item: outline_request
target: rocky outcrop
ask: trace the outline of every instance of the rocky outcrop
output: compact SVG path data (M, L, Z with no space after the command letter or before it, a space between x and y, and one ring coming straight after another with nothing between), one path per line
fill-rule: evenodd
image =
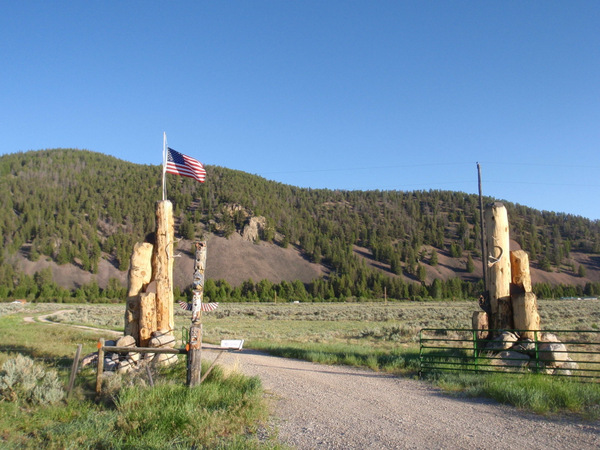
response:
M260 233L262 233L266 227L266 218L262 216L250 217L248 224L244 228L242 232L242 238L247 241L254 242L258 242L260 239Z

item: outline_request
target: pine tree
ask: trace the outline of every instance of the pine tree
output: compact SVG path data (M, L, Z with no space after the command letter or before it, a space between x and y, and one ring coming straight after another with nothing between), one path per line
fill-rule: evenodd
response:
M468 256L466 267L467 272L469 273L473 273L475 268L473 260L470 253Z
M423 265L419 264L418 266L417 273L418 280L422 283L424 283L425 282L427 273L425 268Z
M431 252L430 261L430 265L434 267L436 267L438 264L438 255L435 249L432 249Z

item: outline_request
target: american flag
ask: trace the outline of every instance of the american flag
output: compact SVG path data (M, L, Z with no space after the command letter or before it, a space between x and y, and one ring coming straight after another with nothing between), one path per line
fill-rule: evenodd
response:
M201 310L204 312L209 312L214 310L218 307L218 303L216 302L211 302L209 303L201 303ZM192 310L192 304L180 300L179 304L182 309L190 311Z
M203 165L195 159L180 153L168 147L167 156L166 172L172 174L188 177L192 178L200 182L205 182L206 172Z

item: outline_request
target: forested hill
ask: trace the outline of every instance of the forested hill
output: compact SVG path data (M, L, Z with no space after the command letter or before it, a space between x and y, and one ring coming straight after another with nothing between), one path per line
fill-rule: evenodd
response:
M216 166L207 166L207 180L204 185L183 177L168 176L167 194L173 204L180 237L191 240L210 235L229 237L241 231L251 217L263 216L267 221L260 234L260 240L282 248L296 248L309 261L323 266L328 276L313 283L313 293L324 296L335 294L365 296L378 293L383 285L432 284L438 276L445 281L454 276L464 279L475 279L480 257L478 200L476 196L446 191L346 191L298 188L267 180L257 176ZM30 260L49 258L60 265L75 265L91 273L96 273L102 260L110 261L120 272L127 269L133 244L154 230L154 203L161 198L161 170L159 166L133 164L95 152L67 149L55 149L0 156L0 235L3 245L0 285L8 283L7 277L15 275L8 262L17 254L24 254ZM551 283L584 284L599 281L600 223L577 216L547 212L505 202L508 209L512 240L529 252L533 267L548 274L537 279ZM402 287L401 295L407 292L408 287Z

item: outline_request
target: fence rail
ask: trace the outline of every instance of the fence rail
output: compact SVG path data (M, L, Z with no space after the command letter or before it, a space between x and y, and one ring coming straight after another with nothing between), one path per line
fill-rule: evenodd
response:
M419 374L450 371L483 373L490 372L519 373L543 373L557 376L570 377L584 381L600 381L600 331L586 330L509 330L517 336L516 342L504 343L496 338L481 338L487 335L496 337L504 330L448 329L424 328L419 333L420 350L419 355L420 367ZM518 335L525 332L534 339L518 339Z

